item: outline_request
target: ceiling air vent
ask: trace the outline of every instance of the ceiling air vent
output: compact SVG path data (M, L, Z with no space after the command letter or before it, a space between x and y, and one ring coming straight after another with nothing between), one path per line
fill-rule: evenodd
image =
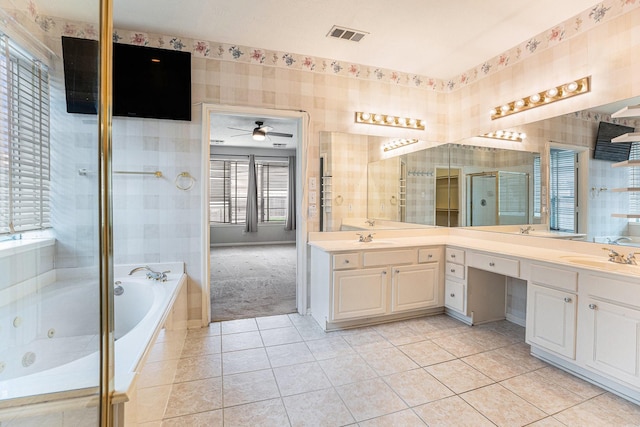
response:
M210 142L211 145L223 145L225 141L224 140L216 139L211 139Z
M283 149L287 147L287 144L285 143L274 143L272 144L273 148L282 149Z
M363 31L351 29L343 27L336 26L334 25L326 36L329 37L352 41L357 42L361 41L363 37L369 33Z

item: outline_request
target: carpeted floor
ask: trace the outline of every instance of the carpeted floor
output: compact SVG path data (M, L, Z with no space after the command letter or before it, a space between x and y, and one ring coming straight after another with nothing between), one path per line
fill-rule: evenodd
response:
M210 250L211 262L211 289L212 321L218 321L258 317L292 313L296 311L296 244L279 244L274 245L215 247Z

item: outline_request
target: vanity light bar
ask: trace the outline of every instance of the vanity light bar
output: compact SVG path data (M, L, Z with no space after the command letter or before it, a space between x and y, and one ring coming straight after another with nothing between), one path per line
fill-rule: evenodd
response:
M507 140L521 142L526 138L526 134L523 132L499 130L495 132L490 132L480 136L484 137L502 140Z
M541 92L535 93L529 96L506 103L496 107L490 110L490 115L492 120L504 117L554 102L590 92L590 76L553 87Z
M384 150L385 152L399 148L419 142L419 140L417 139L397 139L383 145Z
M371 124L412 129L425 130L426 120L421 119L407 118L398 116L364 112L355 112L355 123Z

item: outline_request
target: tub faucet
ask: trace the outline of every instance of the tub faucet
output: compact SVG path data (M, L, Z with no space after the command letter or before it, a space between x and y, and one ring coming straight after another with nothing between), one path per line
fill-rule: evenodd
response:
M162 272L157 272L153 270L147 266L142 266L132 269L129 273L129 275L134 275L132 274L138 271L147 270L146 277L153 280L157 281L161 281L165 282L167 279L166 273L168 273L171 271L169 270Z
M371 219L367 219L366 221L365 219L365 223L366 223L370 226L372 227L375 226L375 220Z
M617 245L622 241L631 242L632 240L631 238L624 236L622 236L615 239L614 240L608 239L609 243Z

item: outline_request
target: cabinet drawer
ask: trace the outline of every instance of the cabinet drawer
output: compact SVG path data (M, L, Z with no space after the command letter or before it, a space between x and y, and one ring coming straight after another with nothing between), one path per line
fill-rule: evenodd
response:
M519 277L519 262L520 261L486 254L473 253L469 254L468 266L513 277Z
M446 248L446 260L450 262L453 262L457 263L464 264L465 260L465 251L460 249L448 248Z
M440 255L441 252L439 248L426 248L418 250L418 262L421 263L434 262L439 261Z
M445 272L447 276L449 276L464 280L465 278L465 269L464 265L456 264L451 262L447 262L445 266Z
M384 251L375 252L375 251L364 252L364 267L392 265L411 264L416 263L416 249L412 249L408 250Z
M445 306L452 309L456 310L464 314L465 294L464 296L465 287L464 283L459 282L451 280L447 280L445 284Z
M530 278L531 282L547 285L557 288L573 292L577 292L577 287L578 273L574 271L569 271L564 269L540 265L538 264L532 264Z
M359 258L359 253L346 253L344 254L337 254L333 255L333 266L334 270L341 270L345 269L358 268L360 263L359 261L360 257Z

